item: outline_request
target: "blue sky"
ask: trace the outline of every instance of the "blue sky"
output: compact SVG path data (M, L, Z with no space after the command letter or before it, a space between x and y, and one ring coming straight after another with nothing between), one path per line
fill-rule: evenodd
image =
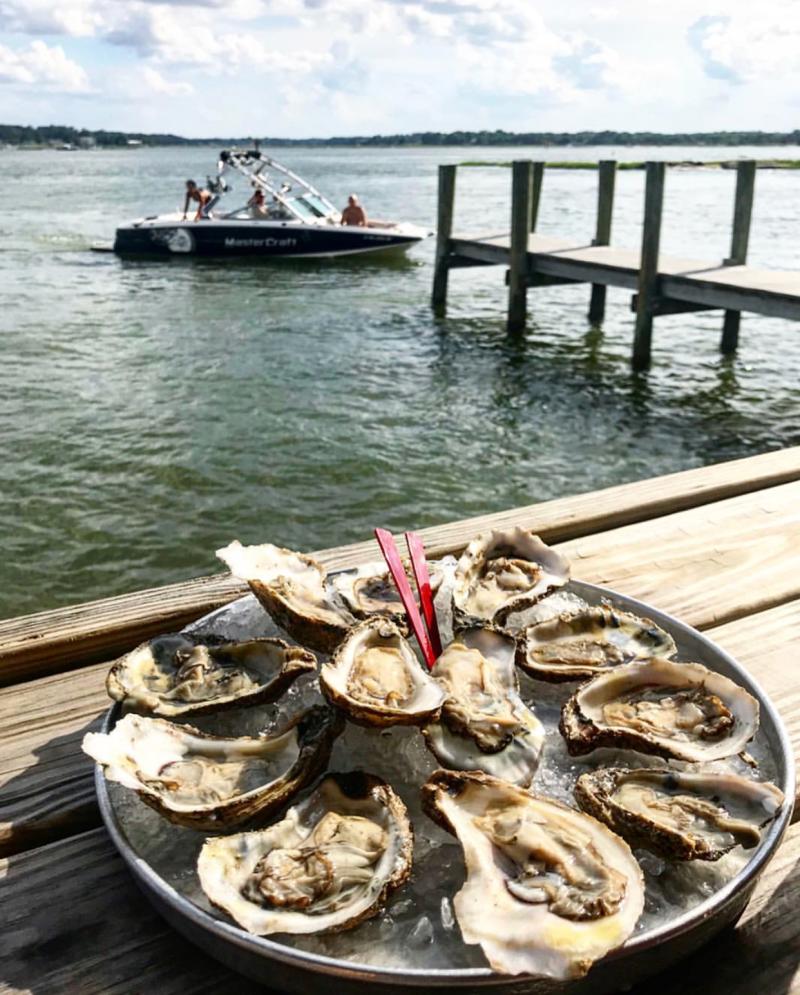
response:
M192 136L259 134L290 137L462 129L552 130L609 129L645 130L792 129L800 126L800 0L742 0L647 2L629 0L361 0L0 0L0 121L26 124L67 123L82 127L175 132Z

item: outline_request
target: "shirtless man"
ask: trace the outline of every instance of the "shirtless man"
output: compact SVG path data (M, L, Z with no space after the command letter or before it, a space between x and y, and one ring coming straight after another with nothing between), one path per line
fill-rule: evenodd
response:
M198 209L194 220L198 221L206 216L206 212L209 207L213 197L209 191L198 187L194 180L186 180L186 194L183 212L183 220L186 220L188 210L190 201L194 201L198 203Z
M355 194L351 194L348 198L348 202L341 216L341 224L351 226L367 226L367 220L366 215Z

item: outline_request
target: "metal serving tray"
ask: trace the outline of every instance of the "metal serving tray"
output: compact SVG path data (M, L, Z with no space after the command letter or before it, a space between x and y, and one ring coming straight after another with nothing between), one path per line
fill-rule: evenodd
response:
M789 824L795 792L795 773L791 745L780 718L771 701L740 664L701 633L670 616L636 600L590 584L572 580L569 590L593 604L605 599L618 608L648 617L673 635L678 647L678 659L695 660L733 679L759 700L761 736L777 772L775 779L787 801L740 872L706 900L659 927L643 931L593 966L586 978L570 982L498 975L487 967L440 970L378 967L327 957L286 946L278 940L250 935L239 927L198 907L161 878L128 841L111 799L101 768L96 767L95 782L100 811L110 836L144 893L169 923L183 935L228 966L268 985L273 990L361 995L367 991L418 995L423 989L492 995L598 994L626 988L693 951L741 915L761 873L774 854ZM106 716L103 731L110 731L119 716L119 706L114 706Z

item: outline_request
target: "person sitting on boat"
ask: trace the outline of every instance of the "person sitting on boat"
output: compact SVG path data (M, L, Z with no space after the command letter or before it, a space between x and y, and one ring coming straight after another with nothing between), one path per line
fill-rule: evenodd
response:
M355 194L351 194L348 198L348 202L341 216L341 224L351 226L367 226L367 218L364 210L359 203L358 198Z
M208 213L211 207L216 200L208 190L199 188L194 180L186 180L186 194L183 212L183 220L186 220L188 210L190 201L194 201L198 203L198 209L194 220L197 221L208 217Z
M262 217L267 215L264 192L260 187L257 186L247 203L251 215L255 217Z

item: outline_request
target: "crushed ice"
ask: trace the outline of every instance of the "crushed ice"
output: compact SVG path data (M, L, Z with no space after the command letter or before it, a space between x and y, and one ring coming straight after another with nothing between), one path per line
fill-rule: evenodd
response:
M288 946L367 965L418 968L462 968L486 965L479 946L463 944L450 901L463 883L464 873L460 845L421 812L419 787L437 766L417 729L405 727L371 731L348 723L331 756L330 771L364 769L386 779L405 801L415 830L414 868L409 882L392 896L384 913L353 930L327 936L283 936L269 938ZM225 918L208 903L200 888L195 869L197 856L206 834L173 826L121 785L106 784L120 824L134 850L172 887L211 915ZM740 871L750 857L739 847L715 863L664 861L645 851L635 852L645 875L646 903L636 934L648 933L705 900ZM561 705L574 689L574 684L550 685L519 673L522 698L533 707L547 729L544 757L532 787L534 791L574 806L572 788L580 772L600 766L653 766L664 762L628 751L600 750L585 758L571 758L557 728ZM192 719L191 724L220 735L251 735L281 727L289 717L323 700L313 674L297 681L278 704ZM286 637L250 594L196 622L187 629L194 634L212 634L235 640L272 635ZM518 620L527 625L586 603L568 591L553 595ZM751 745L760 778L775 780L776 767L762 731ZM445 643L452 636L445 606L449 593L440 589L437 600ZM716 769L754 775L740 758L714 763Z

